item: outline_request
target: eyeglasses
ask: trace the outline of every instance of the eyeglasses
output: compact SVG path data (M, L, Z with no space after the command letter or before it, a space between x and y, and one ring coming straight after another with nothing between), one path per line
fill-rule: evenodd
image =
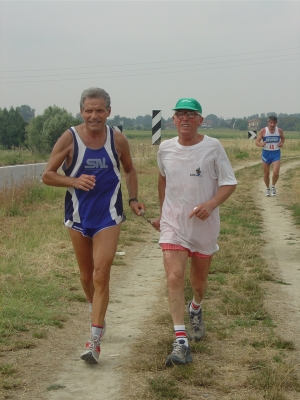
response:
M193 119L197 116L200 115L200 114L196 112L184 111L178 111L180 112L176 112L175 114L178 119L181 120L185 117L183 116L186 115L188 119Z

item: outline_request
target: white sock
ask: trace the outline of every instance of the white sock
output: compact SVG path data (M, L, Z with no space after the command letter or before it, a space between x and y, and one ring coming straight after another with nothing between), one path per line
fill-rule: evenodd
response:
M91 334L92 338L96 337L100 339L102 337L103 327L104 326L92 325L91 326Z
M195 302L194 297L190 304L189 311L195 314L196 312L196 314L200 311L202 303L203 302L197 303Z
M188 342L186 334L185 325L175 325L174 328L176 339L177 342L184 345L188 346Z

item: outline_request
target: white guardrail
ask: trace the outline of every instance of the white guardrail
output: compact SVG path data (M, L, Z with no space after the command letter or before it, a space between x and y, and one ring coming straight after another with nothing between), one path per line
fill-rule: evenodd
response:
M19 184L26 180L31 179L36 179L41 181L42 174L47 163L38 163L36 164L29 164L19 165L0 167L0 190L11 187L15 184Z

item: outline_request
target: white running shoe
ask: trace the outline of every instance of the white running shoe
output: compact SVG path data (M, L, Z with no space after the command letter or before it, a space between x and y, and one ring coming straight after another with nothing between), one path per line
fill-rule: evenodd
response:
M100 350L100 341L98 337L94 335L86 344L86 351L81 355L81 359L85 361L89 364L98 364L99 360Z
M271 194L270 189L271 188L267 188L266 191L266 197L270 197Z
M175 365L181 365L188 364L192 362L192 357L190 352L190 348L188 346L179 343L175 340L173 344L173 350L167 357L166 361L166 365L167 367L171 367Z
M272 186L271 189L271 196L276 196L276 190L275 186Z

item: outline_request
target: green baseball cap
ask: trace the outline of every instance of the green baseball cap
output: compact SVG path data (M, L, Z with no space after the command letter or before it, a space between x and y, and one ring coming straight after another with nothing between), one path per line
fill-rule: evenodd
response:
M202 114L202 108L199 102L196 100L192 98L182 98L177 101L175 108L172 109L174 110L187 109L197 111L201 114Z

